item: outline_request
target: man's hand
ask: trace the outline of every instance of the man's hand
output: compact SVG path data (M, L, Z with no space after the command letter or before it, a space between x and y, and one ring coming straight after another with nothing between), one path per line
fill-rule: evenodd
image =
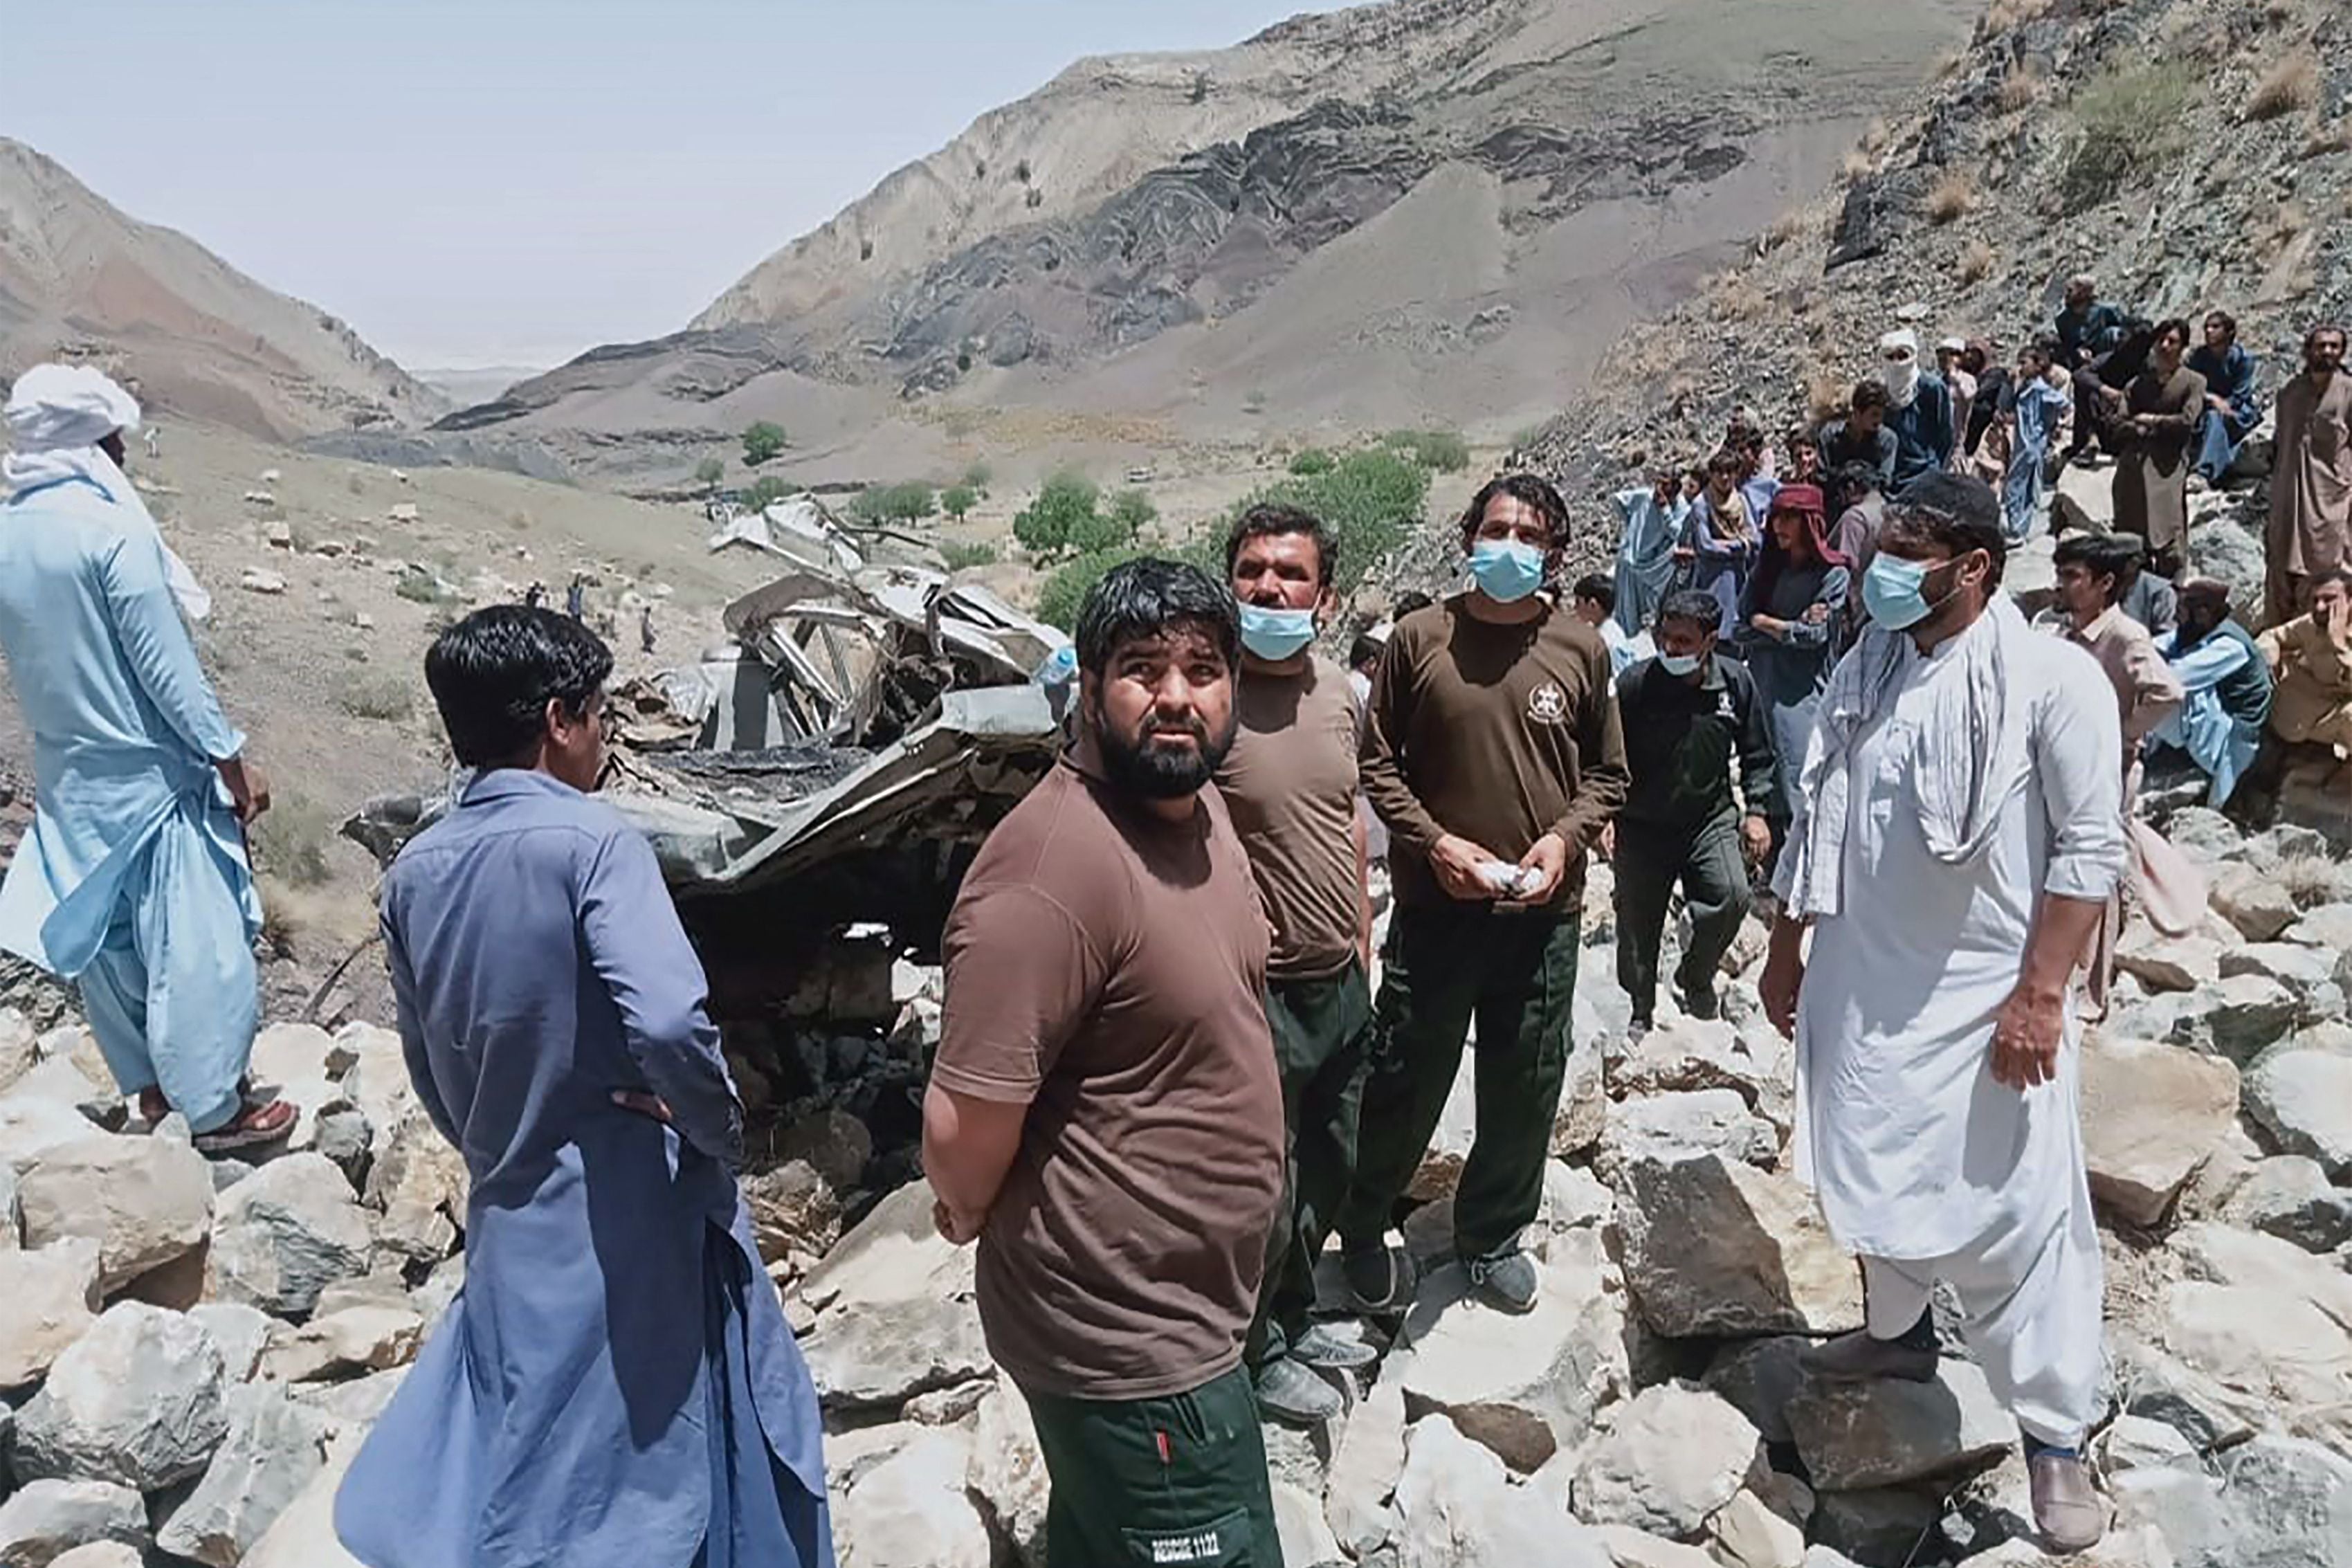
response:
M2207 397L2208 405L2215 414L2226 415L2231 412L2231 405L2228 398L2216 395L2209 394Z
M1831 616L1830 608L1826 604L1816 603L1808 606L1801 618L1804 624L1814 626L1825 624Z
M966 1246L975 1241L984 1228L987 1215L983 1213L968 1213L953 1209L943 1200L935 1199L933 1213L934 1224L939 1235L954 1246Z
M1500 858L1482 847L1458 836L1445 835L1430 851L1427 861L1441 889L1452 898L1465 901L1486 901L1496 898L1496 890L1478 874L1478 866Z
M215 764L216 771L231 798L235 814L241 825L249 826L270 808L271 801L270 784L267 775L261 769L239 756Z
M1614 863L1617 843L1617 832L1615 821L1612 821L1603 826L1596 846L1598 852L1602 858Z
M1759 978L1759 995L1769 1021L1785 1037L1793 1037L1799 999L1805 973L1802 947L1803 926L1783 918L1775 923L1766 963Z
M2315 612L2315 618L2332 647L2340 652L2352 647L2352 595L2336 597L2326 608Z
M1750 814L1743 817L1739 830L1744 851L1750 865L1760 865L1769 853L1771 832L1769 821L1760 815Z
M669 1107L657 1096L649 1092L632 1090L614 1090L610 1096L613 1103L624 1109L650 1118L665 1125L672 1125L674 1119Z
M1759 612L1750 616L1750 625L1753 629L1767 636L1777 637L1785 630L1788 623L1766 614Z
M2064 989L2033 985L2021 982L2003 1005L1997 1017L1992 1051L1992 1070L1999 1082L2022 1091L2055 1079L2063 1027Z
M1561 887L1568 863L1568 850L1565 841L1556 833L1547 833L1537 840L1517 864L1522 874L1531 871L1537 874L1534 883L1526 886L1509 900L1510 906L1538 906L1548 903Z

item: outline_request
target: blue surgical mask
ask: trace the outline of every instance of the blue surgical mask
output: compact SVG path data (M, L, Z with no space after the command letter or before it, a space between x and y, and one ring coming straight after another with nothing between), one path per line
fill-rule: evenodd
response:
M1933 613L1934 606L1924 597L1923 586L1931 568L1929 564L1881 552L1874 557L1865 572L1863 591L1864 603L1872 619L1887 629L1900 631L1916 626Z
M1544 583L1547 553L1539 548L1514 540L1477 540L1470 554L1470 574L1478 589L1496 602L1508 604L1523 600L1536 592Z
M1702 662L1701 656L1667 654L1661 653L1659 657L1659 664L1665 673L1677 677L1686 677L1697 671Z
M1311 643L1317 632L1312 609L1288 609L1244 605L1240 608L1242 643L1251 655L1269 662L1280 662L1294 657Z

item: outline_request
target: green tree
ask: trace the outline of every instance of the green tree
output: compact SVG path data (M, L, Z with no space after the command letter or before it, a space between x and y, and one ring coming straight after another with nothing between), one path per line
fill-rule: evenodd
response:
M940 495L939 503L941 510L959 522L962 521L980 499L974 488L965 482L950 487Z
M914 521L931 515L936 509L934 493L929 485L919 481L909 481L867 488L852 500L847 509L853 519L871 524Z
M760 511L793 494L793 487L778 476L762 476L757 479L743 492L741 504L749 510Z
M1109 519L1124 535L1122 542L1131 541L1159 518L1157 506L1144 490L1130 488L1122 490L1112 500L1108 511Z
M943 540L938 548L950 571L995 564L999 558L996 547L988 542L971 542Z
M993 477L992 468L985 460L975 460L968 466L963 476L962 484L976 491L985 492Z
M742 439L745 464L756 468L779 456L787 445L786 432L778 425L766 421L751 424L743 433Z
M1421 431L1401 430L1390 433L1386 439L1387 446L1405 452L1423 467L1432 470L1452 473L1466 468L1469 458L1468 444L1458 433L1444 431Z
M1045 559L1068 552L1086 550L1088 542L1103 540L1104 521L1098 511L1099 488L1081 475L1066 472L1049 477L1030 506L1016 514L1013 522L1013 537L1024 548Z
M1431 483L1431 468L1398 451L1386 447L1346 454L1323 473L1283 479L1245 499L1235 512L1259 503L1292 504L1320 518L1334 534L1338 553L1335 586L1342 593L1350 591L1372 565L1402 542L1423 514Z
M1079 554L1055 570L1040 588L1037 603L1037 617L1069 632L1075 629L1076 619L1087 594L1113 567L1147 553L1136 548L1115 548Z
M697 482L706 489L715 490L723 479L725 473L725 465L722 459L713 457L703 459L697 467L694 477Z

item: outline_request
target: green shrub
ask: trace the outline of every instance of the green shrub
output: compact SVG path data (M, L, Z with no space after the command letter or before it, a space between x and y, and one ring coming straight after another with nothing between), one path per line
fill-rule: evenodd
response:
M409 572L401 576L394 588L395 595L405 600L428 605L442 605L451 602L452 596L435 577L424 572Z
M782 426L767 421L753 423L742 433L742 442L745 464L750 467L757 468L779 456L787 445L787 434Z
M1266 503L1294 505L1321 519L1335 535L1339 558L1334 584L1342 594L1352 589L1371 565L1398 546L1421 521L1431 481L1431 468L1398 451L1384 447L1349 453L1336 459L1328 472L1283 479L1244 500L1233 516L1253 505ZM1204 568L1223 579L1223 531L1204 542L1211 552Z
M999 559L998 550L992 543L942 541L938 548L950 572L995 564Z
M1088 592L1115 566L1147 553L1138 548L1117 548L1079 554L1058 568L1040 588L1037 604L1037 617L1066 631L1074 631L1077 616Z
M2110 71L2078 91L2071 106L2075 142L2060 178L2060 194L2067 213L2079 213L2134 188L2187 150L2186 117L2201 88L2194 76L2168 63L2129 71Z
M1457 433L1444 431L1394 431L1386 437L1387 446L1405 452L1424 468L1434 471L1455 472L1467 467L1469 457L1467 442Z
M707 458L698 464L694 476L697 482L708 489L715 489L724 479L726 466L721 458L712 457Z
M1336 463L1331 454L1319 448L1307 447L1293 455L1287 465L1287 471L1295 476L1310 477L1329 472Z
M1130 488L1120 491L1111 501L1108 515L1112 523L1124 533L1124 542L1132 540L1157 520L1160 514L1156 505L1143 489Z
M917 480L866 488L852 500L847 509L853 519L871 524L914 521L931 515L937 510L934 493L929 485Z
M299 793L289 792L277 795L270 810L256 820L248 833L257 870L296 887L317 887L331 879L331 870L326 853L333 826L324 809Z
M968 466L963 476L963 484L975 491L985 492L992 478L992 471L990 465L983 460L976 460Z
M979 497L975 488L968 484L959 483L941 492L939 498L940 510L960 523L978 502Z
M1013 537L1024 548L1045 559L1068 552L1082 552L1101 537L1103 521L1097 510L1100 495L1097 486L1081 475L1066 471L1049 478L1029 507L1024 509L1013 520Z
M355 677L346 682L338 694L338 703L344 712L354 718L383 721L404 721L414 710L414 695L404 679L387 675L375 677Z
M741 506L754 511L761 511L793 493L793 487L779 476L763 476L756 479L742 494Z

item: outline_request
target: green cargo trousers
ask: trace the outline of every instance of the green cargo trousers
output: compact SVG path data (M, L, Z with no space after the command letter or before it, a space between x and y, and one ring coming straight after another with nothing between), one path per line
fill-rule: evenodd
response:
M1265 1279L1247 1345L1247 1363L1255 1368L1281 1357L1305 1330L1316 1300L1314 1268L1353 1176L1371 1017L1370 985L1360 964L1352 959L1339 974L1319 979L1270 981L1265 1007L1281 1078L1288 1142L1286 1189L1268 1236Z
M1399 906L1392 919L1388 956L1376 1008L1374 1055L1360 1108L1357 1177L1338 1220L1338 1233L1350 1247L1374 1246L1386 1231L1437 1126L1475 1017L1477 1038L1475 1069L1475 1139L1454 1195L1454 1245L1465 1259L1496 1251L1536 1219L1570 1047L1571 1005L1580 951L1580 918L1575 909L1504 912L1481 902Z
M1188 1393L1150 1400L1097 1401L1025 1392L1050 1481L1045 1555L1056 1568L1279 1568L1283 1559L1274 1515L1265 1451L1253 1385L1246 1371L1237 1367Z
M1679 881L1693 931L1675 976L1677 985L1685 997L1714 984L1721 960L1738 934L1752 899L1736 816L1720 815L1693 827L1670 826L1620 818L1615 828L1615 904L1618 925L1617 975L1638 1021L1654 1017L1664 930L1673 891Z

